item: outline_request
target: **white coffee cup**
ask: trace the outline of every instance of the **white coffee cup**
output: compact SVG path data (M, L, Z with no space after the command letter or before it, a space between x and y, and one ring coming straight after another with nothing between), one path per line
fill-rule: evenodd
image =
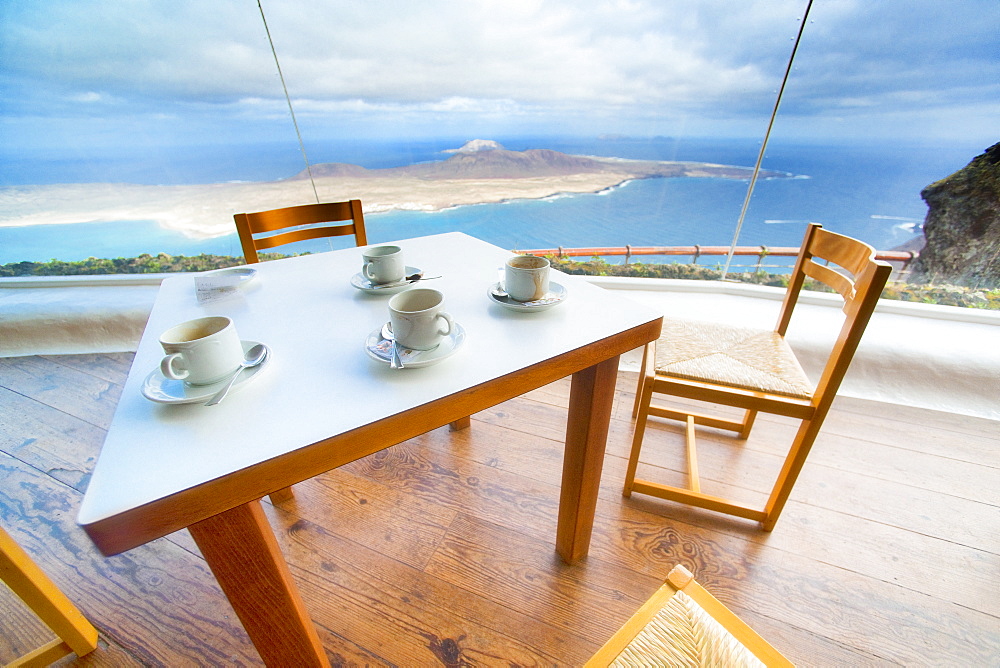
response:
M393 334L399 344L406 348L417 350L430 350L440 344L444 337L450 335L454 329L454 324L451 316L442 310L444 297L442 293L433 289L418 288L406 291L393 296L389 301L390 318Z
M386 284L401 281L405 275L405 265L403 259L402 249L398 246L388 245L369 248L363 251L363 257L364 263L362 272L365 277L374 284Z
M192 385L210 384L225 378L237 369L244 358L243 348L232 319L224 316L210 316L184 322L173 327L161 334L159 341L166 355L161 361L160 368L165 377L184 381Z
M508 259L505 265L505 292L516 301L525 302L542 298L549 290L549 276L550 264L547 258L528 255L518 255Z

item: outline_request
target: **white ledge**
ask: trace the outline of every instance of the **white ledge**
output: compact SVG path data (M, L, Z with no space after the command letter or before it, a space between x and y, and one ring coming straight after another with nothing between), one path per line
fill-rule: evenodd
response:
M1000 420L1000 313L975 309L884 300L879 303L840 394ZM11 278L0 279L0 356L135 351L162 278L176 274ZM780 288L714 281L605 277L586 277L589 281L606 289L627 291L630 298L653 306L669 317L683 317L772 328L785 290ZM833 343L840 326L839 301L834 295L812 292L804 293L787 337L814 381L824 354ZM638 369L638 351L622 357L622 368Z
M739 296L781 301L785 294L784 288L725 281L593 276L586 278L592 283L612 290L636 290L654 292L696 293ZM1000 325L1000 311L881 299L876 308L876 313L892 313L915 317ZM840 299L832 293L802 291L799 303L836 306Z
M148 285L159 286L162 280L170 276L179 275L175 273L157 273L155 274L121 274L99 275L51 276L7 277L0 278L0 290L7 289L81 287L110 287L123 286Z

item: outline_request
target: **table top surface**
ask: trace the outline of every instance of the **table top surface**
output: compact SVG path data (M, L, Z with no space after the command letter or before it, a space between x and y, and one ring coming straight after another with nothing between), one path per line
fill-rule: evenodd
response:
M287 454L295 450L477 386L661 318L658 312L592 285L578 277L553 272L551 279L567 289L566 301L543 312L518 313L491 302L487 293L511 253L459 232L393 242L403 248L406 264L440 278L423 283L445 294L445 309L466 332L465 344L452 356L433 366L396 370L369 357L363 346L367 336L387 322L389 294L362 292L349 282L362 266L361 247L256 264L258 276L238 297L199 306L192 274L164 279L136 355L77 519L86 526ZM157 336L176 323L207 315L230 315L242 340L264 341L274 355L257 377L217 406L158 404L142 396L142 384L164 356Z

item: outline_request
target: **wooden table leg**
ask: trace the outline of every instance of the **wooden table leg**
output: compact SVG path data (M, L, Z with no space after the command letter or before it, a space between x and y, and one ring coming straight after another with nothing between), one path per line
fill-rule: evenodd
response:
M458 431L466 429L471 426L471 416L467 416L454 421L449 424L451 431Z
M330 666L316 631L291 577L289 570L259 501L253 501L190 526L189 530L263 660L267 666Z
M573 375L571 387L557 532L556 547L558 554L568 563L573 563L587 555L590 543L617 377L619 357L614 357Z

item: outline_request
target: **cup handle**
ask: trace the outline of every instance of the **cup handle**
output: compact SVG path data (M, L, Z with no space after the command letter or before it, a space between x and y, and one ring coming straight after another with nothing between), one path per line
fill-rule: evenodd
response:
M375 277L370 273L370 269L375 265L370 261L365 261L362 271L363 275L370 281L374 281Z
M440 312L436 317L447 322L448 327L446 331L439 330L439 333L443 336L450 336L454 329L454 325L452 317L447 312Z
M178 380L182 380L188 376L190 372L187 368L175 369L174 363L179 360L183 360L183 356L179 353L173 353L164 357L161 361L160 368L162 373L165 377Z

